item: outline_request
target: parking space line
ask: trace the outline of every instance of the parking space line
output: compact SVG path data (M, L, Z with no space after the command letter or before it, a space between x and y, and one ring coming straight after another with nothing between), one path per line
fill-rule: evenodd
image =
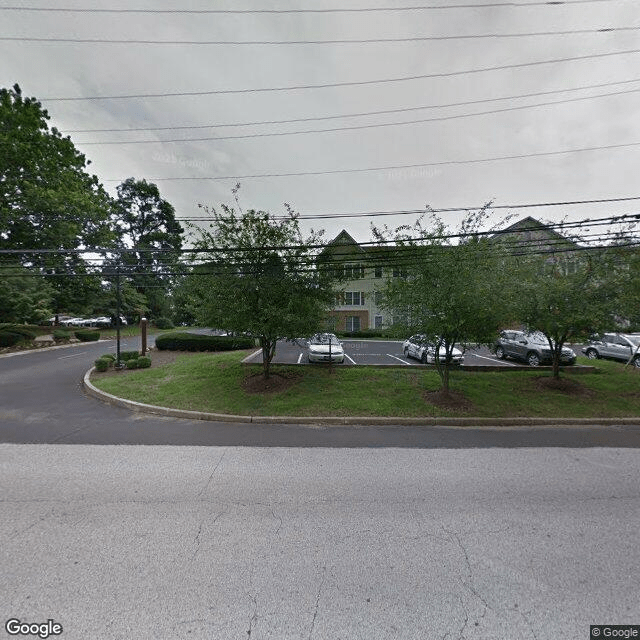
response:
M347 358L351 363L355 365L357 363L354 360L345 353L345 358Z
M72 355L59 357L56 359L64 359L71 358L88 353L89 352L81 352Z
M303 353L301 352L297 361L297 364L300 364L302 360L303 356Z
M395 359L403 363L403 364L407 366L411 366L410 363L406 362L406 361L399 358L391 354L384 354L391 358Z
M246 357L242 362L245 363L249 362L251 360L256 356L261 353L262 353L262 349L258 349L258 350Z
M491 361L496 362L502 365L509 366L517 366L516 364L497 359L484 356L476 354L471 354L475 357L486 359Z

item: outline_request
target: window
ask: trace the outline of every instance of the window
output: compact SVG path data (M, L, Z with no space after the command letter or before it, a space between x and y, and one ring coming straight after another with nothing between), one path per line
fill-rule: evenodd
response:
M375 302L375 305L378 306L381 304L382 300L382 292L380 291L376 291L375 294L374 298Z
M346 319L346 331L351 332L360 331L360 316L348 316Z
M383 325L383 317L380 315L376 315L374 318L374 328L377 329L381 329Z
M383 270L381 266L376 266L374 272L375 278L382 278L383 274Z
M348 292L348 291L344 293L344 304L348 306L360 306L365 304L365 299L364 292Z
M359 264L348 264L344 266L344 277L352 279L359 279L364 277L364 267Z
M399 277L406 278L407 276L407 269L395 268L393 270L393 277Z

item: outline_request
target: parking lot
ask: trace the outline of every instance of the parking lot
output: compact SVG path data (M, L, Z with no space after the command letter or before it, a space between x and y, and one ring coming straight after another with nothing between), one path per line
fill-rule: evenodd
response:
M344 363L334 366L374 365L423 366L419 361L404 356L402 349L402 341L393 341L348 339L343 341L345 356ZM294 342L282 341L278 343L273 362L281 364L309 364L307 358L307 347L304 338ZM464 366L491 366L516 367L525 365L509 360L500 360L486 347L477 347L464 352ZM262 362L261 350L258 350L244 361L255 364Z

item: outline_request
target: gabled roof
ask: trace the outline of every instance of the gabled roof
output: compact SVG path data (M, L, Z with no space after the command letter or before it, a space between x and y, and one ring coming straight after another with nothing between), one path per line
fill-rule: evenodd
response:
M528 216L495 233L491 238L499 240L503 236L516 236L524 240L536 239L539 243L547 240L552 241L556 244L561 243L576 245L574 241L562 235L549 226L530 216Z
M332 249L338 247L353 247L354 251L361 253L365 253L365 249L357 243L349 233L344 228L334 239L327 243L327 246L321 251L320 255L322 255L326 252L328 252Z

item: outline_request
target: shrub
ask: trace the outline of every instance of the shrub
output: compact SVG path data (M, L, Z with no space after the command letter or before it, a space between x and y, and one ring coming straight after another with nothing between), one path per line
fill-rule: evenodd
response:
M137 359L139 355L138 351L121 351L120 354L120 361L122 362L126 362L132 359Z
M184 332L177 332L163 335L156 338L156 347L160 350L195 351L224 351L246 349L254 347L255 343L254 339L249 337L215 336L195 334Z
M104 372L107 371L111 363L111 360L107 358L102 357L97 359L96 359L94 363L96 370L100 372Z
M0 330L0 347L8 347L13 346L24 339L24 336L17 333L12 332L5 330Z
M105 354L101 356L100 355L100 359L107 359L111 362L115 362L116 358L117 357L113 354L109 353L110 354Z
M137 364L138 368L149 368L151 365L151 358L147 357L139 357L137 360Z
M37 334L31 326L22 325L13 323L0 323L0 331L4 331L20 335L22 339L34 339Z
M373 330L359 330L361 331L345 332L336 332L337 337L344 338L368 338L377 337L379 338L384 336L383 331Z
M55 340L58 340L67 339L71 337L71 333L67 330L63 329L55 329L52 334Z
M167 318L162 317L156 319L153 323L157 329L173 329L175 326L171 320Z
M75 330L74 333L75 337L82 342L97 341L100 337L100 332L91 330Z
M129 369L134 369L139 368L138 359L131 358L126 361L126 368Z

